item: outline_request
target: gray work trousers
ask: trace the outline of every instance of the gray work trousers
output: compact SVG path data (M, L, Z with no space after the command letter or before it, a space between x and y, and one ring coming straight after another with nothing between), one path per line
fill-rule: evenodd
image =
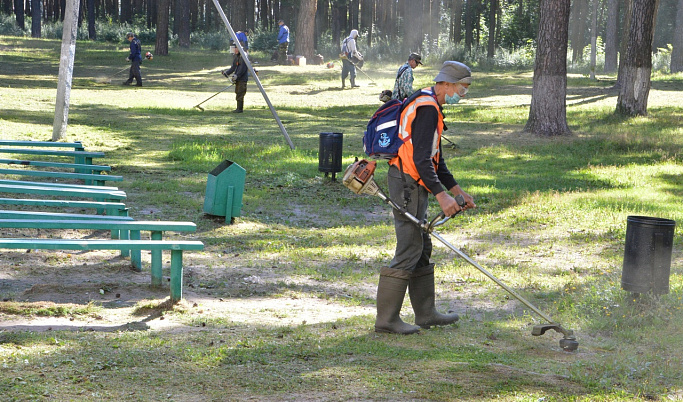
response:
M393 212L396 237L397 241L395 253L389 267L395 269L405 270L412 273L417 269L429 264L432 251L432 244L430 236L414 223L394 209ZM398 168L392 165L389 169L388 180L389 196L397 205L404 206L404 182L401 176L405 176L405 182L409 190L409 200L406 206L406 211L419 220L426 219L429 193L426 188L420 185L408 174L402 174Z

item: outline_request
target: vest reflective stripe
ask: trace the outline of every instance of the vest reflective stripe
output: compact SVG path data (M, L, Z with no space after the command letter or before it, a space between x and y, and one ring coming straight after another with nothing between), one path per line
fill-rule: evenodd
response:
M435 171L438 167L438 163L440 158L439 149L440 140L444 125L443 120L443 115L440 110L439 106L433 96L425 94L417 98L404 109L401 115L401 123L399 129L399 137L404 141L399 149L398 156L391 159L388 164L394 165L400 169L399 158L401 159L403 172L409 175L420 184L424 186L413 160L412 126L418 108L424 106L431 106L437 108L438 118L438 122L433 141L431 155L433 164ZM424 94L426 91L431 95L432 91L422 90Z

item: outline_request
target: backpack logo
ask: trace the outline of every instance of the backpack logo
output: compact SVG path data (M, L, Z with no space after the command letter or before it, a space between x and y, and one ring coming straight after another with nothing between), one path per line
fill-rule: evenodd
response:
M378 144L380 147L387 148L389 147L391 143L391 139L387 133L385 132L384 132L380 134L380 138L379 139Z

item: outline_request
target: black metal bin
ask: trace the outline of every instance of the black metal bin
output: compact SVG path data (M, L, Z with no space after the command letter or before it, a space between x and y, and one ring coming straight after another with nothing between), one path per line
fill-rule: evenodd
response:
M342 171L342 155L343 133L329 132L324 132L319 134L319 166L318 168L320 172L325 172L325 176L327 177L328 173L332 173L332 179L335 180L335 174Z
M625 246L622 276L622 289L635 293L646 293L650 291L654 294L664 294L669 293L669 281L675 221L667 219L641 216L628 216L627 223Z

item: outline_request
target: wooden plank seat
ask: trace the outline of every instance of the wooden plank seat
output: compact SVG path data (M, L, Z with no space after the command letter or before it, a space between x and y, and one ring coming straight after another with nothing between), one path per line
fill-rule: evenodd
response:
M174 240L82 240L60 239L15 239L1 238L0 243L0 249L40 249L63 250L149 250L156 251L171 250L171 258L170 293L173 301L182 300L182 285L183 275L182 254L183 250L203 250L204 244L200 241Z
M73 197L88 198L105 202L117 202L126 199L125 192L118 190L113 190L99 186L91 186L88 188L75 186L47 184L38 184L34 183L29 185L13 184L0 184L0 193L28 194L41 195L52 197Z
M40 207L63 208L77 208L86 209L93 208L104 213L108 216L127 216L127 208L124 203L114 202L81 201L77 200L48 200L40 199L8 198L0 198L0 205L19 205Z
M0 174L40 177L73 180L83 180L87 183L91 182L98 186L103 186L106 181L124 181L122 176L98 174L89 174L65 172L45 171L29 169L4 169L0 168Z
M103 152L74 151L54 150L29 149L25 148L4 148L0 147L0 153L23 155L55 156L60 156L73 157L74 163L91 165L93 158L100 158L105 156ZM78 171L78 173L87 173L83 171Z
M34 147L57 148L72 148L78 151L84 151L84 147L81 142L71 142L49 141L20 140L19 140L0 140L0 146L25 147Z
M77 188L82 189L92 189L96 191L114 191L118 190L118 187L112 186L97 186L84 184L66 183L40 182L35 181L17 180L0 179L0 185L26 186L51 187Z
M66 219L85 220L85 219L100 220L104 219L105 217L101 215L89 214L63 213L34 211L1 210L0 211L0 219L29 219L52 220L62 220ZM107 216L106 219L109 220L132 221L132 217L127 216L127 209L125 215L115 216Z
M106 165L97 165L85 164L67 163L57 162L39 161L16 159L4 159L0 158L0 164L2 164L32 166L42 167L57 168L74 169L75 172L89 173L93 174L99 171L111 171L111 167Z
M104 219L100 220L50 220L28 219L0 219L0 228L37 229L62 229L85 230L101 230L120 231L122 240L141 240L141 231L149 231L151 240L163 240L163 232L196 232L196 224L192 222L158 221L125 221ZM161 285L162 256L160 250L153 250L151 257L152 285ZM131 262L134 268L140 271L142 267L140 250L131 250ZM121 250L123 256L128 256L128 250Z

